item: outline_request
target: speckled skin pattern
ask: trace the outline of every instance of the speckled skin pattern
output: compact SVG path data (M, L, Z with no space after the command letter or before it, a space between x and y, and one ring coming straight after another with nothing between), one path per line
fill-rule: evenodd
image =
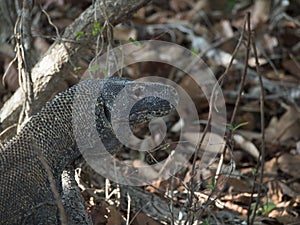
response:
M82 82L57 95L49 102L45 106L40 112L32 117L17 135L0 149L0 224L4 225L37 224L43 225L48 224L60 224L58 209L49 184L49 176L42 161L46 162L50 168L52 174L58 191L61 193L61 176L63 169L81 155L77 147L73 132L73 126L72 115L74 95L76 91L80 89L84 93L97 90L99 94L95 108L96 122L97 131L104 144L111 153L118 151L122 146L118 141L112 132L109 115L112 102L121 89L134 82L123 78L110 78L105 80L94 80ZM132 124L147 122L153 117L165 115L175 108L166 101L156 97L143 100L132 110L134 120L129 122ZM146 88L156 83L139 83ZM83 95L81 101L85 101L86 96Z

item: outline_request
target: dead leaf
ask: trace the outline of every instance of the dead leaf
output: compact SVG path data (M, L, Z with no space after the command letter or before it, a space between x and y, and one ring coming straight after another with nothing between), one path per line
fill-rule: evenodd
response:
M109 206L109 208L108 206L109 216L107 220L107 224L105 225L120 225L122 224L121 219L122 221L122 217L119 211L113 206Z
M283 62L283 67L287 70L292 74L299 78L300 78L300 70L299 65L298 65L292 60L287 60Z
M251 17L252 23L250 24L256 25L261 22L266 22L269 17L271 5L272 1L270 0L256 0L254 6L253 10L253 14Z
M243 180L232 177L229 177L227 181L228 185L229 185L234 189L232 190L236 193L245 192L250 193L251 191L250 185L248 184L244 181Z
M114 37L116 40L127 41L131 38L135 40L137 39L137 30L130 27L126 27L121 25L118 25L113 28Z
M160 223L156 222L156 221L145 214L143 213L138 213L135 217L134 222L133 220L132 225L160 225Z
M154 170L154 169L144 162L140 160L134 160L132 165L133 167L138 169L140 175L141 175L149 180L154 180L152 179L158 178L159 175L157 171Z
M106 202L102 201L101 202L97 204L90 207L89 212L92 219L94 225L103 225L107 223L108 212L107 208L108 204Z
M242 136L238 134L234 134L233 137L234 140L237 145L238 145L245 151L252 156L257 160L258 160L260 154L258 150L254 144L250 141L247 140Z
M224 141L222 137L216 134L208 132L205 137L201 146L201 149L203 149L203 151L199 151L199 157L201 157L201 163L202 163L204 167L212 163L215 159L218 153L220 153L224 147ZM197 143L201 140L203 133L195 132L185 132L183 135L185 141L186 139L188 143ZM201 164L200 167L202 167Z
M300 138L300 114L295 107L288 106L287 110L283 115L278 121L274 118L273 117L269 125L266 129L266 140L270 142L284 142L291 139L295 140L299 140Z
M187 1L177 0L170 0L169 2L170 6L175 12L179 12L187 8L188 7L188 3Z
M279 168L285 173L294 177L295 178L300 178L299 170L300 160L300 155L298 155L284 154L280 156L277 161L278 165Z

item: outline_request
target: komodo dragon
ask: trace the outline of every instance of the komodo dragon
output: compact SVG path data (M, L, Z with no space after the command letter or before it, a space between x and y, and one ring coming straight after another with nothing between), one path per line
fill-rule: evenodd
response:
M62 195L61 180L61 175L65 167L69 165L77 158L81 155L76 143L73 131L72 118L73 103L76 90L81 90L81 95L77 103L80 107L80 101L86 101L86 98L90 98L90 93L97 91L98 94L95 106L95 121L98 134L107 150L111 153L115 153L122 146L114 134L110 122L110 115L115 97L124 87L136 84L140 87L140 91L132 92L138 95L141 91L149 89L154 86L159 86L168 92L175 94L175 89L167 85L148 82L135 82L122 78L110 78L105 80L95 79L82 82L57 95L49 102L44 107L41 111L30 119L17 135L0 149L0 224L11 225L29 224L33 225L37 224L41 225L60 224L58 208L52 191L51 191L48 171L45 168L43 161L49 166L59 193ZM149 121L154 117L162 116L167 114L175 108L170 102L158 97L146 97L136 103L130 111L129 120L131 126ZM135 98L136 96L128 96Z

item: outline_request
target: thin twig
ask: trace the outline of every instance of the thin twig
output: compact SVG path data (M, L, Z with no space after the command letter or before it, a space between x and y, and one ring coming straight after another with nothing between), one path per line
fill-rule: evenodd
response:
M232 65L236 55L242 44L243 38L244 40L244 36L246 29L246 27L247 17L245 16L243 27L237 46L235 48L228 66L227 66L225 71L220 77L218 81L220 86L221 84L222 86L225 77L228 73L228 72ZM225 145L223 149L217 169L215 177L215 181L217 182L220 174L221 174L223 163L226 153L227 146L233 147L230 140L232 140L232 133L230 130L227 135L227 141L228 145ZM241 81L240 86L240 88L238 94L237 100L235 104L235 105L236 110L239 103L238 99L242 98L241 97L242 89L243 86ZM233 114L231 118L230 122L232 125L235 119L235 114ZM242 74L245 75L245 73Z
M33 86L31 75L31 70L32 64L29 53L31 49L31 10L33 2L30 0L23 0L22 5L22 10L18 12L18 18L15 24L14 31L16 43L15 52L16 50L16 55L18 62L18 71L19 83L22 89L25 96L25 102L24 100L22 111L19 118L18 128L20 128L22 123L30 117L32 113L32 107L34 99Z
M0 140L3 135L4 137L4 134L8 132L10 130L18 126L16 125L18 124L12 124L12 125L6 128L1 132L0 133ZM1 142L0 141L0 149L1 147L4 148L3 144Z
M6 70L5 71L4 75L3 73L2 82L3 86L6 87L5 80L6 77L9 71L13 64L17 59L17 55L15 55L15 56L10 62Z
M257 166L259 168L260 165L260 172L259 183L257 193L257 200L255 204L253 216L250 224L254 224L254 220L256 215L256 212L259 202L260 204L262 186L264 174L265 154L265 130L264 109L264 102L265 98L264 87L262 77L262 75L259 68L260 68L257 52L255 41L255 38L253 33L251 33L252 41L252 48L254 53L255 59L255 61L256 71L259 77L260 93L260 106L261 126L261 137L262 141L261 144L260 161ZM252 190L251 197L252 199L253 192Z
M194 202L195 196L196 198L194 191L195 184L194 177L196 173L195 172L195 165L198 153L206 135L208 131L209 125L211 121L211 119L214 96L215 91L218 84L221 86L225 77L227 74L233 63L235 57L242 43L245 31L246 20L246 16L245 19L243 29L237 45L232 55L230 62L225 71L220 77L217 84L215 85L210 99L208 121L203 132L203 134L200 141L196 151L194 154L193 163L192 161L191 179L189 183L189 188L190 188L188 200L190 206L193 206L193 210L190 210L191 212L195 212L196 208L196 202ZM222 171L223 159L226 153L226 146L224 146L224 148L222 152L221 157L216 174L215 178L216 182L217 182L220 172ZM244 82L245 78L244 79L243 77L242 80L240 88L239 95L241 95ZM193 223L194 217L194 213L193 213L192 213L191 218L186 220ZM240 97L239 96L237 104L236 102L236 107L238 107L240 99ZM246 76L245 69L243 74L244 78ZM230 120L234 122L235 116L235 114L234 117ZM232 135L231 133L229 137Z
M46 16L49 24L54 28L56 33L56 37L55 40L57 40L57 39L61 42L64 47L66 51L69 56L72 54L70 54L70 50L66 45L66 44L63 40L56 25L52 22L52 20L50 16L47 12L48 11L44 10L42 6L40 5L41 10ZM70 65L74 68L76 67L75 62L74 64L71 58L73 57L69 57L70 61L69 60Z
M251 47L251 32L248 31L247 41L246 50L246 56L244 62L244 66L243 70L240 84L239 93L236 100L235 105L230 122L230 124L234 124L235 119L239 106L241 99L245 81L245 79L247 75L248 64L250 51ZM250 12L248 12L247 14L247 18L248 24L247 22L248 28L249 29L251 29L250 26Z
M130 215L131 201L131 197L129 193L127 193L128 204L127 208L127 212L126 225L129 225L130 223Z

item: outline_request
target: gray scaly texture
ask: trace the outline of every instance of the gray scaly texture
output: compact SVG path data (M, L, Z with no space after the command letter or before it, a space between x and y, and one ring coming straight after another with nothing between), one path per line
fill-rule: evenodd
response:
M45 106L39 113L33 116L16 136L6 144L3 149L0 149L0 224L28 224L35 225L60 224L58 208L50 187L49 176L42 161L47 163L54 178L56 187L62 197L61 176L63 170L81 155L76 143L73 130L73 115L75 108L73 108L73 101L76 96L77 107L86 102L91 97L90 93L98 93L96 104L90 109L94 109L96 127L98 134L107 150L111 153L118 151L122 146L114 134L110 121L110 111L113 107L113 102L118 93L126 86L138 83L122 78L111 78L103 80L87 80L76 85L56 96L49 102ZM167 101L157 97L147 97L140 101L133 107L129 116L131 126L149 121L154 117L166 115L175 108ZM135 92L137 95L142 91L155 86L159 85L166 90L174 93L174 89L169 86L161 84L146 82L141 82L132 88L140 87L141 89ZM80 95L74 95L79 91ZM134 98L137 96L130 96Z

